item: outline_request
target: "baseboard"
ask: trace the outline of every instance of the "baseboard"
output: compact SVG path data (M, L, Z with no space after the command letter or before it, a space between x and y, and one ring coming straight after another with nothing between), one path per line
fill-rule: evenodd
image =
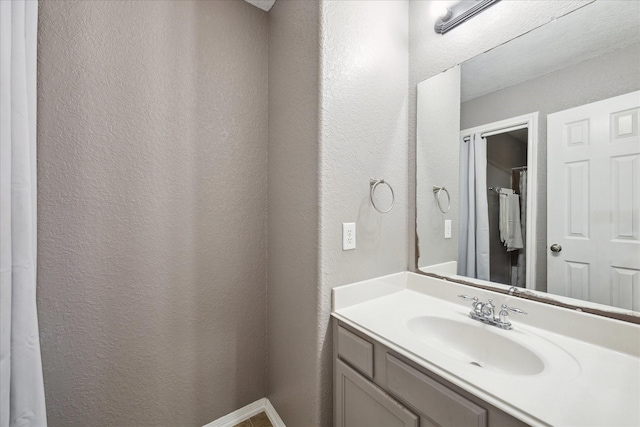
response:
M286 427L284 423L272 405L267 398L263 398L250 404L203 426L204 427L232 427L241 422L263 411L265 412L274 427Z
M265 412L270 420L272 425L275 427L286 427L283 421L278 414L273 406L267 398L265 398Z

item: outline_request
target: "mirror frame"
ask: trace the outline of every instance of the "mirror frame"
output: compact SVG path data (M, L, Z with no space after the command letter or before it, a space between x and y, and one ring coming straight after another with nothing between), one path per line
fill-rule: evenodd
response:
M417 267L417 256L416 259L416 273L450 282L469 286L506 295L510 297L515 297L551 305L559 307L618 320L636 324L640 324L640 314L628 313L610 310L584 306L579 304L571 304L555 299L549 294L519 288L518 292L510 292L500 287L481 284L454 278L421 271ZM416 243L416 250L418 250L417 245ZM570 297L562 297L568 299Z

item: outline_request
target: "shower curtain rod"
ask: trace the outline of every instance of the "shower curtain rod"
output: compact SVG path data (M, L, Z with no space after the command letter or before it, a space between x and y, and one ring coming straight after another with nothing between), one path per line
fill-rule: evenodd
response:
M481 137L487 137L518 130L528 128L528 124L526 123L522 123L524 124L520 124L508 127L485 132L481 134ZM466 141L470 140L470 136L465 136L462 140Z

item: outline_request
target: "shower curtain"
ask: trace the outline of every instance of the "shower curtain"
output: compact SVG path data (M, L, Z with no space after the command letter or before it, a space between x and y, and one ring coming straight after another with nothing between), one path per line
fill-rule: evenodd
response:
M516 286L521 287L526 287L526 239L527 197L527 171L523 170L520 173L519 185L520 197L520 208L521 226L522 238L525 246L519 250L517 261L517 277Z
M0 365L0 427L29 426L47 426L36 304L36 77L37 16L38 2L31 0L0 1Z
M461 140L460 147L460 206L459 219L460 227L458 251L458 275L486 280L490 280L489 225L486 175L487 167L487 141L478 133L471 136L468 142Z

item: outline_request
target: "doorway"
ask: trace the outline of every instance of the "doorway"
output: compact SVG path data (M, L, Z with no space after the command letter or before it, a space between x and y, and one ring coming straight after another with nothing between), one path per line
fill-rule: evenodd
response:
M513 131L487 136L487 192L489 227L490 267L490 280L493 282L522 287L526 286L526 252L525 248L526 236L526 193L528 129L521 129ZM511 225L518 227L510 236L517 235L517 238L504 238L505 230ZM513 202L516 206L508 206Z
M462 217L479 208L478 204L463 210L463 177L461 177L461 195L458 274L460 274L463 259L468 263L471 256L476 256L476 266L488 264L489 276L484 280L532 289L536 289L536 256L537 186L537 158L538 112L511 118L461 131L462 142L474 140L486 140L486 170L481 181L476 180L475 188L476 194L480 197L478 182L483 182L481 197L486 201L485 214L480 214L479 219L484 215L489 216L488 227L480 226L468 227L471 219ZM511 202L512 206L517 203L524 213L520 220L522 244L519 251L504 249L505 242L500 233L500 203L501 193L510 193L517 197L518 202ZM476 242L488 242L484 248L473 253L464 251L472 240ZM461 151L461 176L464 162ZM472 168L477 177L480 168ZM476 233L475 237L471 238L470 233ZM490 258L487 263L486 252ZM468 184L465 191L472 187Z

